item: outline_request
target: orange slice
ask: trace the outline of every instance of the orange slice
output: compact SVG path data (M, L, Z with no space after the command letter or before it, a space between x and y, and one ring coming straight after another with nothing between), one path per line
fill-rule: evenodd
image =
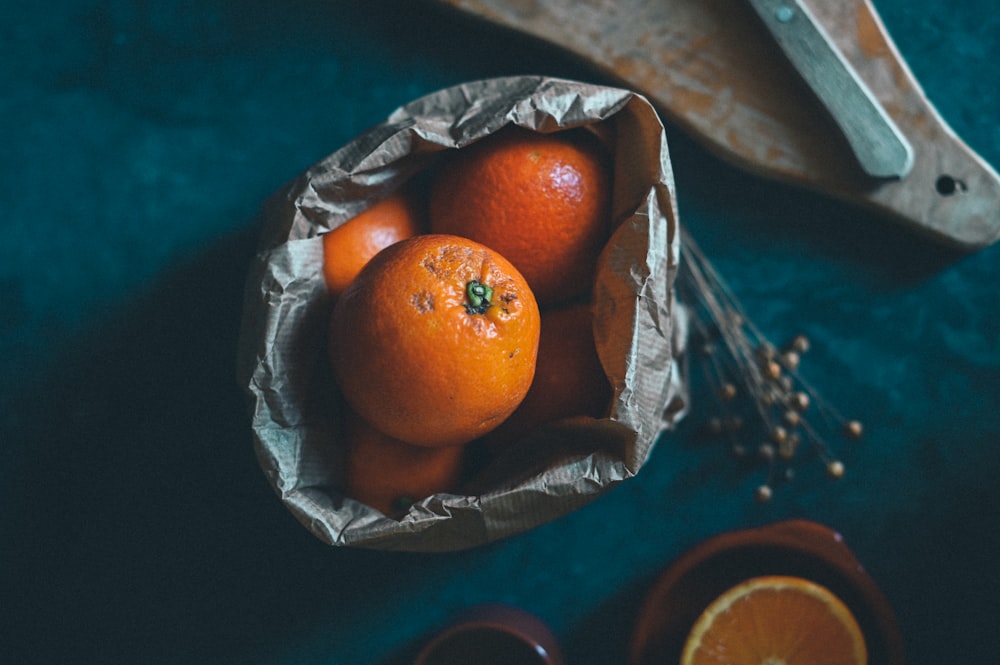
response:
M786 576L767 576L749 579L729 589L709 605L699 617L686 641L680 665L863 665L867 664L867 652L863 635L854 616L842 601L823 586L802 578Z

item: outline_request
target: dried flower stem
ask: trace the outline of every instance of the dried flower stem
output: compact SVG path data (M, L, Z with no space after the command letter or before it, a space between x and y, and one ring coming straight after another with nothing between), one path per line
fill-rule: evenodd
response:
M780 349L769 341L746 314L739 301L687 231L681 230L682 259L678 282L678 298L691 308L693 337L704 361L702 366L706 380L711 388L722 416L711 419L713 433L726 435L734 452L745 454L747 449L744 439L747 435L735 410L738 397L747 397L766 433L768 441L757 448L757 456L768 464L767 482L754 493L758 500L770 500L773 486L780 480L789 480L794 473L790 463L803 440L808 442L825 465L830 476L838 478L844 474L843 464L836 459L821 433L806 417L806 411L816 412L826 427L839 426L846 437L857 438L861 435L861 424L845 418L799 374L800 357L809 349L808 339L800 335ZM782 474L779 460L784 465Z

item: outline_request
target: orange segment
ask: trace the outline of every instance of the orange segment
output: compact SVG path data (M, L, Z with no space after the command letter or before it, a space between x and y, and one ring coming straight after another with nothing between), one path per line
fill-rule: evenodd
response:
M865 641L855 618L845 604L829 590L809 580L786 576L765 576L748 580L726 591L700 615L686 641L680 665L864 665L868 662Z

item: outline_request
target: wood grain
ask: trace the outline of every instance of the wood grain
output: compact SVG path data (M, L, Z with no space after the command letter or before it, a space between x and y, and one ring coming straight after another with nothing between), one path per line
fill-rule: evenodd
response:
M934 109L899 53L869 0L802 0L905 137L913 151L913 166L905 176L894 180L866 175L840 128L783 54L748 3L724 0L438 0L455 9L556 45L588 62L604 74L649 97L668 121L689 133L722 158L761 176L791 183L870 208L936 240L968 250L986 247L1000 237L1000 176L962 141Z

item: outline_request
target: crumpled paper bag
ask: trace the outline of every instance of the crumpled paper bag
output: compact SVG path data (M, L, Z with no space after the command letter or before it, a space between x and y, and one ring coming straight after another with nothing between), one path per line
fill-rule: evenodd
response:
M256 455L270 485L299 521L326 543L386 550L441 551L469 548L528 530L578 508L641 470L660 434L678 421L686 410L686 384L681 359L685 335L683 309L673 300L680 241L674 185L663 126L649 102L635 92L559 79L526 76L474 81L430 94L396 110L388 118L304 172L263 207L261 243L248 275L239 352L239 380L248 393ZM449 150L460 149L512 123L545 133L582 125L593 131L610 147L614 168L613 210L615 229L601 256L593 294L595 336L601 360L615 391L608 419L576 418L540 428L493 459L457 493L432 495L416 503L405 516L396 520L341 494L344 447L335 434L343 406L327 361L325 337L331 304L321 272L323 253L320 236L433 167Z

